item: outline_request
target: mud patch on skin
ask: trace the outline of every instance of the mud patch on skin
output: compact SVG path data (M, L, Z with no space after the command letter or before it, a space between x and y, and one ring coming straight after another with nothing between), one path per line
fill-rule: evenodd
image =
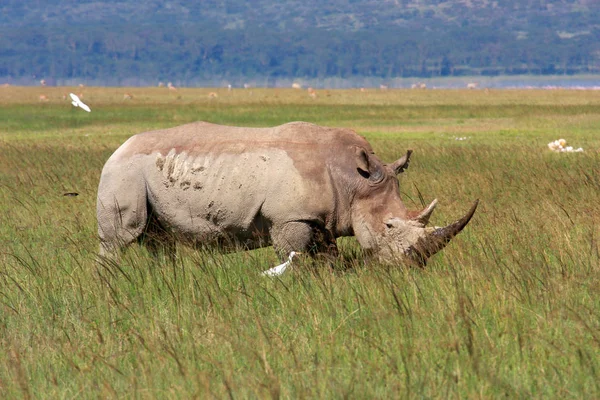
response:
M177 187L183 190L200 190L208 188L216 192L232 188L240 189L244 186L246 181L255 181L257 176L263 171L268 170L270 163L279 167L285 164L289 159L285 152L280 151L275 158L262 152L251 152L241 155L234 155L226 153L213 155L209 153L200 155L191 154L185 151L178 152L177 148L171 148L167 154L156 153L155 166L162 176L162 183L167 188Z
M179 183L179 187L184 190L191 188L195 190L200 190L203 186L200 181L202 172L206 170L208 160L204 159L202 163L197 162L196 158L189 155L186 152L176 153L175 149L171 149L167 155L157 154L155 163L156 167L162 174L165 179L163 182L166 187L172 187Z
M186 190L190 188L191 186L191 181L187 180L184 180L180 182L180 188L184 190Z
M162 171L164 167L165 161L165 157L163 157L159 152L157 155L156 162L156 166L160 172L161 171Z

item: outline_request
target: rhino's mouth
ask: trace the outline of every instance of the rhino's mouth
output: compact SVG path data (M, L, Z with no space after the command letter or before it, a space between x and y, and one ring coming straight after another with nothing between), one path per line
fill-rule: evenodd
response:
M451 240L454 237L463 230L465 226L469 223L475 212L480 200L476 200L468 211L463 217L444 227L433 227L425 228L425 235L420 237L415 244L405 250L405 255L410 262L422 267L426 265L427 259L443 249ZM424 210L414 219L417 220L425 225L437 203L434 199L431 205Z

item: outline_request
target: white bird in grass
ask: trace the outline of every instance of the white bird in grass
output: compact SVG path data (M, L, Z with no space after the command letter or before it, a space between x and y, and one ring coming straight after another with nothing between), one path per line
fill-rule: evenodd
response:
M285 271L291 264L294 257L298 254L300 254L293 251L289 254L288 260L284 263L270 269L266 271L262 272L262 275L267 276L278 276L282 275Z
M567 143L565 139L559 139L548 143L548 145L549 149L556 152L584 152L583 148L574 149L572 146L567 146Z
M76 107L79 107L88 112L92 111L91 110L86 104L82 102L78 96L72 93L69 94L72 100L72 105Z

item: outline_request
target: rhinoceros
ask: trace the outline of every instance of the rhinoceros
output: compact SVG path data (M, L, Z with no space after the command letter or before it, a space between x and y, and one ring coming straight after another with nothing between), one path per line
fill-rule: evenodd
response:
M293 122L270 128L253 128L225 126L204 122L196 122L173 128L142 133L132 136L112 154L102 169L97 198L97 215L101 256L116 256L120 249L137 240L155 250L160 245L172 250L175 240L196 246L217 245L227 249L249 249L272 245L281 259L292 251L337 255L336 237L355 236L366 253L383 263L407 262L424 266L427 258L439 251L466 226L475 212L477 201L463 217L446 227L427 227L428 221L437 203L437 199L423 210L409 211L400 199L398 175L408 167L411 150L392 164L383 163L375 154L367 140L350 129L324 127L304 122Z

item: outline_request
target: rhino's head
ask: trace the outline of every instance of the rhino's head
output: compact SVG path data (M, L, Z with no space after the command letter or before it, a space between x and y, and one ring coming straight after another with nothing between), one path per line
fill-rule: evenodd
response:
M474 202L471 208L463 217L447 226L443 227L428 227L427 223L430 215L437 203L437 198L424 210L417 216L407 219L395 217L386 221L384 233L376 238L377 243L376 254L378 260L384 263L399 259L424 267L428 258L444 248L467 224L473 216L478 205L478 200Z
M392 164L385 165L370 151L360 148L356 148L356 159L357 171L360 176L352 207L352 228L360 244L382 263L393 264L400 262L424 266L428 258L444 248L468 223L474 214L478 204L477 200L463 217L445 227L427 227L430 218L437 204L437 199L421 211L408 211L399 197L399 184L397 176L407 168L412 151L408 150L407 154Z

